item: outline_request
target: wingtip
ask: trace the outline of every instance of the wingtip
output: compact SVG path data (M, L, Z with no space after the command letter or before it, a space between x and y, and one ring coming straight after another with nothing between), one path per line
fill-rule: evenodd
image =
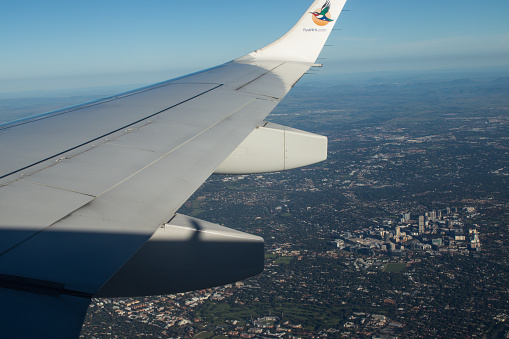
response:
M347 0L316 0L309 8L300 19L294 27L279 39L270 44L247 55L238 59L239 61L258 60L268 60L291 61L314 63L320 53L338 18ZM322 13L328 4L330 6L323 15L316 16L312 14L317 12Z

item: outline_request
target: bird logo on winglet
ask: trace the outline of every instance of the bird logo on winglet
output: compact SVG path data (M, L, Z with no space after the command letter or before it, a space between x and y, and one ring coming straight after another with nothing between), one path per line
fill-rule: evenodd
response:
M317 9L313 12L309 13L313 15L312 19L314 23L320 26L322 26L326 25L330 22L334 20L330 18L331 16L329 11L330 9L330 0L327 0L321 8L322 9Z

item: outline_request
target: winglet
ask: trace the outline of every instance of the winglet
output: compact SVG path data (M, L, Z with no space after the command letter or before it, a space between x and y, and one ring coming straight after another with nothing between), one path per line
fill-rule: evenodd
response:
M280 38L272 43L241 58L237 59L238 61L249 60L275 60L294 61L310 63L314 63L319 55L341 12L347 0L316 0L310 7L293 28Z

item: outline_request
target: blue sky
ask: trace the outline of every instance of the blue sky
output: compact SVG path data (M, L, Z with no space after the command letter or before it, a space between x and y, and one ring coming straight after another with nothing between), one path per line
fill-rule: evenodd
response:
M5 1L0 12L0 93L42 89L76 88L105 85L148 84L216 65L246 54L271 42L283 34L296 22L311 3L307 0L253 1L246 2L237 0L176 2L159 0L129 1L28 1ZM339 74L368 71L400 71L494 67L509 64L509 0L474 0L348 0L338 23L328 43L334 45L323 50L325 74Z

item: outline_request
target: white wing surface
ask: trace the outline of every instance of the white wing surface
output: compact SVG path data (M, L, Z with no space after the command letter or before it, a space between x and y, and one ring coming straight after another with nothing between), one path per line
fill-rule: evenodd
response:
M0 320L3 335L7 337L77 337L91 297L96 296L126 296L171 293L227 283L258 273L263 269L263 239L175 213L202 183L219 167L221 173L243 173L283 169L300 166L323 159L326 153L326 139L309 133L265 123L264 119L315 61L342 9L346 0L332 0L327 13L323 15L324 0L314 2L295 27L279 40L246 56L211 69L104 99L0 125L0 298L4 312ZM272 161L272 157L284 157L281 165L264 164L257 169L256 164ZM316 154L318 147L324 155L321 159L307 159L307 152Z

